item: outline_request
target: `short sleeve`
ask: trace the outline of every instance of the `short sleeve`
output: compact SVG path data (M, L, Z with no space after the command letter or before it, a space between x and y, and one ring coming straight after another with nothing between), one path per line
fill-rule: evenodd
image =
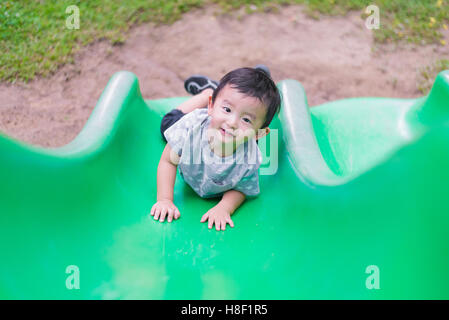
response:
M184 116L177 121L171 126L165 130L164 135L166 139L172 150L176 152L181 157L183 147L190 134L191 131L196 123L203 118L196 110L189 113Z
M249 170L237 184L233 189L241 192L248 196L255 196L259 194L260 193L259 186L259 180L258 169Z

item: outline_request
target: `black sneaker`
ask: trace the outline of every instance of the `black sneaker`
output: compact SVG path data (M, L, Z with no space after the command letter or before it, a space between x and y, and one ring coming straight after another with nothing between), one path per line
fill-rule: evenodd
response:
M268 67L262 64L259 64L255 66L254 69L258 70L263 72L271 78L271 74Z
M199 75L193 75L186 79L184 83L185 90L189 93L193 95L195 95L199 93L208 88L210 88L214 90L218 87L218 82L212 80L205 76Z

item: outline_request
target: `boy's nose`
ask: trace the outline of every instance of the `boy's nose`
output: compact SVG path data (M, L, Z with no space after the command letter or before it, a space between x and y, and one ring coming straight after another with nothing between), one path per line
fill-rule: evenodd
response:
M230 119L228 119L228 124L229 128L236 129L238 128L238 117L230 117Z

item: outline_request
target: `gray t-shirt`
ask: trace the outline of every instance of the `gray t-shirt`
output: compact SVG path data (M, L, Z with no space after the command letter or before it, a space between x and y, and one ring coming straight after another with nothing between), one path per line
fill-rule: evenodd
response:
M180 174L183 178L195 191L200 196L204 198L208 198L222 195L226 191L233 189L241 192L248 196L255 196L259 194L259 184L258 169L262 161L262 156L255 139L250 139L237 147L236 151L231 155L226 157L222 157L216 154L211 150L206 132L211 119L207 112L207 108L198 108L182 117L164 132L165 137L172 150L180 156L180 160L178 167Z

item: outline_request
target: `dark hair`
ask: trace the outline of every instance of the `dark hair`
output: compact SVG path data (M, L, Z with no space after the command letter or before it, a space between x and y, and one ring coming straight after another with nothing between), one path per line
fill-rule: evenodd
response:
M248 68L239 68L227 73L220 81L219 85L214 91L212 97L212 102L214 102L220 91L228 84L232 85L232 87L236 89L241 93L251 97L256 97L267 107L267 111L265 121L261 127L262 128L266 128L271 122L275 114L279 112L280 108L281 100L280 94L274 82L269 75L260 69Z

